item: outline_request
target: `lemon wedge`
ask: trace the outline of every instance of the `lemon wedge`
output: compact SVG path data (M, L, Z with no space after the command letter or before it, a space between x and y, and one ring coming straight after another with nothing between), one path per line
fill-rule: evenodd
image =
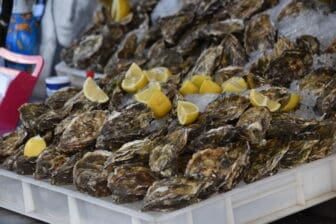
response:
M24 156L29 157L35 157L39 156L42 151L47 147L46 144L46 143L43 138L38 135L37 136L30 138L26 143L24 147Z
M211 77L206 75L195 75L191 78L191 82L199 88L201 87L202 83L206 80L211 80Z
M240 93L248 89L248 86L245 80L241 77L233 77L228 80L224 82L223 82L222 86L223 92L235 92Z
M162 92L158 90L157 90L153 92L151 96L147 102L147 106L152 110L155 116L155 117L160 118L164 116L171 110L172 106L172 104L168 97Z
M84 94L87 99L93 102L104 103L108 101L109 99L109 98L105 93L96 83L90 76L89 79L88 77L84 83L83 88L83 90Z
M122 89L129 93L134 93L146 86L148 82L148 80L145 75L141 69L137 64L133 63L132 64L126 73L124 78L121 84Z
M159 83L157 82L154 83L144 90L134 95L135 99L139 102L147 104L148 100L150 99L154 92L159 91L161 91L161 87Z
M287 112L292 110L296 108L299 104L300 100L300 96L298 94L292 93L283 105L281 109L281 111Z
M260 106L263 107L268 107L268 109L272 112L274 112L280 109L281 105L281 104L268 98L268 97L258 92L253 89L252 89L250 93L250 100L252 105L256 107Z
M155 67L145 72L146 76L149 81L156 81L163 82L167 82L167 81L172 74L170 70L168 68L164 67Z
M112 19L117 22L119 22L129 14L131 10L129 5L128 0L113 0L112 4L111 15Z
M184 82L181 87L180 90L179 90L182 95L195 94L197 94L199 92L199 88L194 84L190 81L188 80Z
M216 83L211 80L204 80L200 87L199 92L201 94L211 93L218 94L222 92L222 88Z
M182 125L187 125L192 123L198 118L199 114L199 110L198 106L190 102L184 101L178 101L177 106L177 112L179 123Z

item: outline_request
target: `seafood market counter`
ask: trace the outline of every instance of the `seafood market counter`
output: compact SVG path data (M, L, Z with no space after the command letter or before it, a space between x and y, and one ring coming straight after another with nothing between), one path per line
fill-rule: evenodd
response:
M92 223L141 224L200 224L208 222L210 216L212 224L260 223L264 223L279 219L327 200L336 197L336 154L289 170L283 170L274 176L266 178L248 185L241 184L233 190L225 193L215 195L204 201L173 212L140 212L141 202L121 205L114 204L109 197L101 198L95 198L77 191L71 186L61 187L52 185L45 181L38 181L29 176L18 175L0 168L0 207L8 209L49 223L80 224Z

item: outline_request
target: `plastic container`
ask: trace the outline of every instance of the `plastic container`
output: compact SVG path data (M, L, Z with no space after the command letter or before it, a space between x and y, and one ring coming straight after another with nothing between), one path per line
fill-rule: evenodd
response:
M201 224L206 223L217 224L256 223L267 223L336 197L336 154L327 158L297 167L290 170L284 170L276 175L248 185L242 184L230 192L219 194L197 204L172 212L140 212L141 202L121 205L114 204L109 197L103 198L95 198L74 190L73 186L60 187L51 185L47 182L35 180L31 177L18 175L0 168L0 207L8 209L50 223L87 224L91 223L118 224Z
M46 92L48 97L50 96L58 90L62 88L70 86L71 82L70 83L70 78L67 76L55 76L57 77L52 77L46 78L45 82L46 84Z
M80 87L82 86L86 78L86 71L84 70L80 70L73 68L68 67L65 63L66 62L61 62L55 66L55 70L56 70L58 76L67 76L70 78L71 82L72 85ZM102 78L105 76L104 74L96 73L95 74L95 78Z

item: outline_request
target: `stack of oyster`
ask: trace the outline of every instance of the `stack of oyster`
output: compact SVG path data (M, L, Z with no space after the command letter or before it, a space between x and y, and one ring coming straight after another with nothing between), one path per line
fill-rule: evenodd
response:
M62 89L41 103L24 104L20 109L22 125L15 131L0 139L0 159L4 168L25 175L32 175L37 179L47 179L55 185L74 184L78 190L97 197L108 196L119 203L143 200L143 209L163 211L180 208L208 197L214 193L229 191L241 181L249 183L274 174L281 168L288 168L325 157L332 153L335 140L336 84L336 71L320 58L333 57L336 52L336 40L323 50L317 37L305 35L293 41L277 35L277 30L265 10L277 5L278 0L251 0L233 1L208 0L199 2L190 0L178 13L160 19L157 25L149 26L149 14L157 1L146 1L146 9L133 6L133 14L122 23L105 24L102 29L96 27L96 38L85 34L81 41L86 41L91 50L80 51L81 43L65 51L70 58L77 58L77 65L82 63L79 56L89 53L84 60L99 66L99 59L107 56L101 50L107 48L114 53L105 69L107 77L98 81L98 85L111 99L105 103L92 102L86 98L82 90L73 87ZM175 109L163 118L157 119L145 105L134 101L133 96L121 90L120 83L129 65L134 61L146 68L157 66L166 66L175 74L162 87L174 105L182 97L178 91L182 82L196 74L206 74L219 84L234 76L244 77L250 89L258 89L272 100L285 101L293 90L302 98L299 108L289 112L270 112L267 107L252 107L246 91L242 93L222 93L210 102L195 122L187 126L180 126ZM295 0L283 8L279 15L279 20L307 9L318 10L321 3ZM28 138L36 135L42 136L47 143L47 148L37 157L25 157L23 148Z

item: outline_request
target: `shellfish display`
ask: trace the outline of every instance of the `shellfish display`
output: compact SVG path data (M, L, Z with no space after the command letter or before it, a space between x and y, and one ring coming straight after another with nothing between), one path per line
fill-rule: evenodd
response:
M21 123L17 130L0 138L0 160L3 168L39 179L45 179L56 185L73 184L77 190L95 197L107 197L118 203L142 201L143 211L166 211L178 209L220 193L230 191L241 182L250 183L275 174L282 169L287 169L325 157L334 152L336 123L336 71L333 63L322 58L336 57L336 36L326 42L325 36L303 32L296 35L283 33L283 23L309 13L320 14L321 18L333 14L327 4L316 1L287 1L288 4L281 4L276 0L244 0L240 1L222 0L189 0L184 2L181 7L168 15L157 17L157 7L161 1L129 1L131 12L120 21L112 19L106 6L101 8L94 23L69 47L63 50L62 57L68 66L106 73L104 78L90 81L96 84L90 91L73 87L62 89L41 103L27 103L20 107ZM42 152L37 153L27 144L30 138L40 139L46 146ZM94 100L99 93L104 95L104 101ZM31 149L34 153L27 153Z

